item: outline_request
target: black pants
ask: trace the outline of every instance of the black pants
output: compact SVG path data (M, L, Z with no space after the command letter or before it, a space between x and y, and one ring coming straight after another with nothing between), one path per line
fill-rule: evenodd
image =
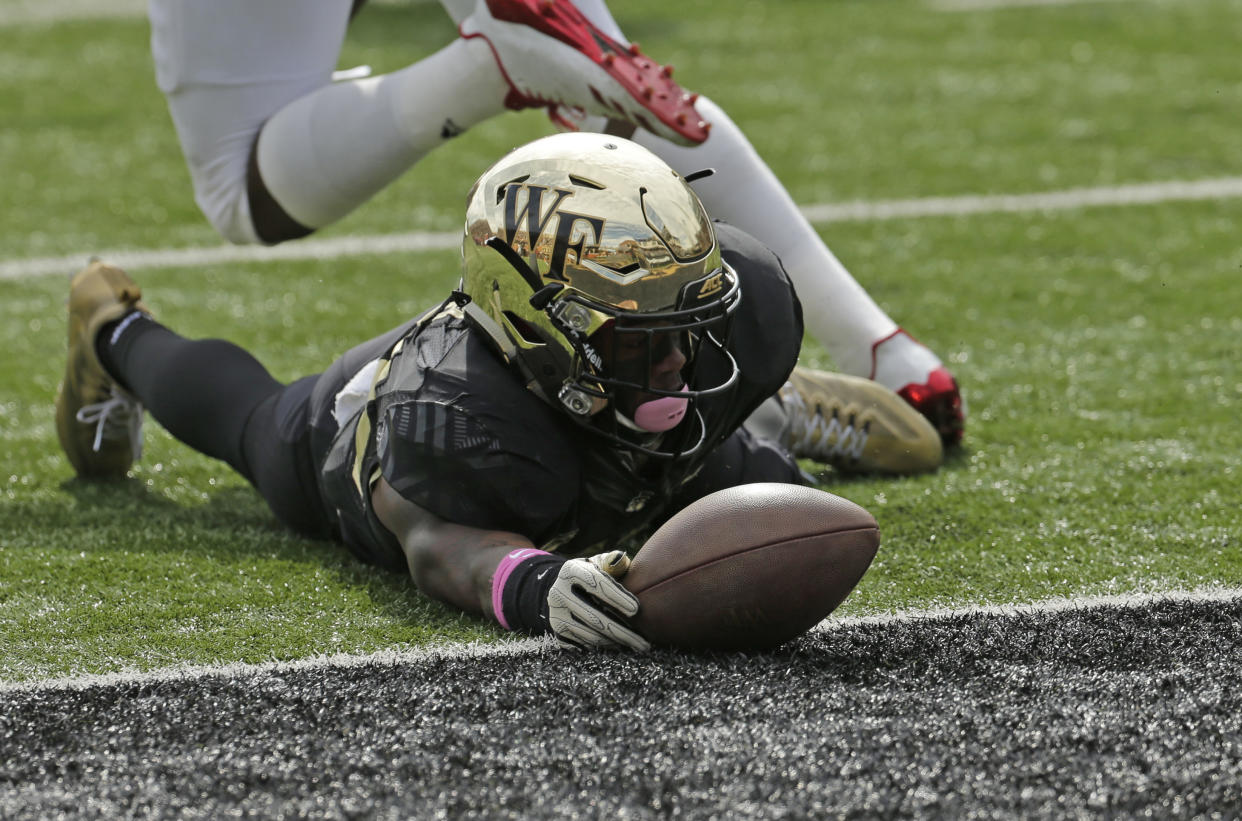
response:
M255 486L281 521L303 534L320 538L331 537L334 529L319 494L308 419L309 398L320 376L309 376L287 385L277 382L253 356L235 344L217 339L187 340L154 321L145 319L132 323L115 344L100 344L100 354L106 368L140 400L153 417L177 439L205 454L225 461ZM100 339L105 341L110 334L101 332Z
M383 354L419 320L413 319L344 353L324 372L285 385L274 379L257 359L239 346L220 339L188 340L145 316L129 325L116 343L110 342L111 325L98 335L98 353L107 370L134 394L161 425L178 440L207 455L225 461L253 485L281 521L298 532L316 538L337 538L336 517L327 510L319 487L319 462L337 431L332 410L336 394L363 365Z

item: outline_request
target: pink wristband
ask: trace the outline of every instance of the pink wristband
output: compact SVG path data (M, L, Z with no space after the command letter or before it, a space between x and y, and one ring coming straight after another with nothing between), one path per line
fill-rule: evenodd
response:
M538 556L552 555L546 551L533 548L521 548L510 552L499 563L492 579L492 603L494 616L501 626L507 630L512 629L505 618L502 607L502 600L504 587L514 569L525 561Z

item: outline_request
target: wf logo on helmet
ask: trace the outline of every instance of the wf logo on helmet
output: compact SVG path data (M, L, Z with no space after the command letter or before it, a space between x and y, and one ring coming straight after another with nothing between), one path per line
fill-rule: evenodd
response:
M512 183L505 188L505 223L506 239L515 251L522 252L517 243L519 233L524 227L527 237L527 253L533 253L553 219L557 219L552 249L545 277L563 282L569 281L563 272L567 253L572 250L578 263L598 273L601 267L583 259L583 250L591 234L590 244L596 245L600 243L605 222L603 218L580 214L559 209L560 203L574 192L568 190ZM525 201L519 207L519 196L522 191L528 192ZM545 196L549 201L545 208Z

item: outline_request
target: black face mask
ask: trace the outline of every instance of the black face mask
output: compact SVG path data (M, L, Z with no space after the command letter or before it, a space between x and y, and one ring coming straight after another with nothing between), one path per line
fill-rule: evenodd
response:
M690 348L690 334L664 323L625 326L619 322L611 323L592 339L600 356L600 384L611 384L613 410L640 431L648 433L663 433L677 426L685 415L689 406L684 370L691 364L694 352Z
M651 375L654 367L667 359L676 350L680 350L686 360L685 365L689 365L693 359L689 343L689 336L686 332L659 327L618 327L614 324L605 329L603 333L597 335L598 343L595 348L601 353L603 379L646 392L657 393L661 390L678 390L682 384L659 387L652 384Z

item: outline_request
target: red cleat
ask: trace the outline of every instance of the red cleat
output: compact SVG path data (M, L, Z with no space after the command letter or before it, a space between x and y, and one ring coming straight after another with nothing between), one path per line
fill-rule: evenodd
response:
M939 433L945 446L960 445L964 432L964 415L960 391L954 378L945 368L939 367L931 372L925 383L909 383L896 392L927 418Z
M945 447L960 444L964 433L965 405L956 381L934 353L900 328L872 345L872 379L892 389L927 418L940 435Z
M512 110L546 106L554 122L573 129L573 122L556 109L565 108L631 122L659 136L684 144L703 143L710 129L694 109L694 96L672 80L672 70L644 56L636 44L625 47L595 27L570 0L480 0L475 11L458 26L462 38L480 37L487 42L510 89L504 103Z

